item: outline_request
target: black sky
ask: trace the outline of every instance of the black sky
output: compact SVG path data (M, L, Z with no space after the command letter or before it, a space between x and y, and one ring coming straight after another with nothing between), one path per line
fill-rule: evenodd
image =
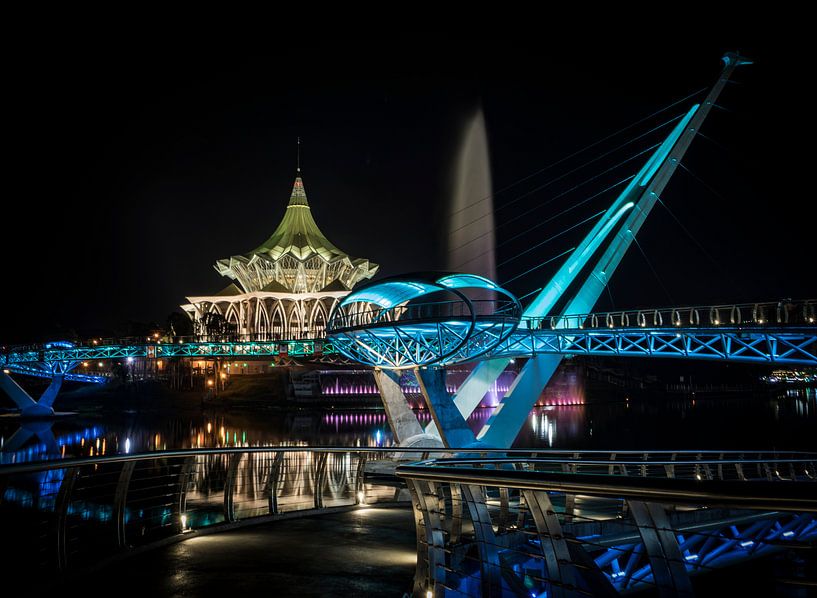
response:
M319 227L343 251L378 262L384 275L443 267L442 220L449 194L449 173L464 118L481 102L486 115L495 188L500 188L716 80L723 51L737 48L757 62L738 73L707 122L684 162L716 192L679 170L663 198L706 253L659 207L637 237L660 281L652 273L634 247L615 276L604 306L630 307L814 296L814 203L808 154L796 150L795 143L808 142L809 82L791 49L751 39L687 42L636 49L556 47L510 41L446 44L377 42L274 49L267 55L216 57L185 52L159 55L69 50L19 60L7 71L9 165L2 242L5 260L0 341L13 342L115 329L128 320L162 322L188 295L216 292L228 283L211 268L216 259L247 251L267 238L282 217L295 173L295 138L303 139L302 167L307 194ZM577 221L568 219L544 226L520 244L500 247L500 259ZM548 177L544 175L497 197L498 207ZM512 286L519 296L536 287L553 269ZM517 203L527 209L549 200L554 191L545 190ZM533 259L520 261L523 269L565 247L555 245ZM525 221L527 227L549 212L546 206ZM497 232L499 241L510 234L507 226Z

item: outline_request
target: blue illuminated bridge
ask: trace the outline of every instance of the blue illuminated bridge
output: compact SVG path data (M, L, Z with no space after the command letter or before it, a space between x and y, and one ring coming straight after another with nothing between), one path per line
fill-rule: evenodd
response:
M507 291L484 278L471 275L443 275L434 282L399 279L384 280L350 294L329 318L327 338L304 340L269 340L265 338L217 338L195 337L145 341L134 339L94 340L86 343L54 342L35 346L13 347L0 355L0 384L26 416L52 416L52 406L63 380L104 384L110 377L85 372L81 364L139 359L154 360L180 358L211 359L269 359L283 356L326 363L351 361L381 370L442 367L458 363L551 355L583 355L688 359L793 366L817 366L817 300L637 310L547 317L522 317L519 302ZM7 375L12 373L50 378L53 382L38 402L31 398Z
M225 595L236 588L216 589L221 575L238 575L241 586L287 558L292 570L314 563L302 583L321 584L334 548L339 579L353 580L360 595L383 594L383 586L365 586L366 573L408 563L410 571L402 588L418 598L449 596L516 596L535 598L624 595L642 591L663 597L694 595L698 578L728 566L791 550L813 560L817 530L817 454L774 451L589 451L513 450L513 442L564 356L585 355L684 359L817 367L817 300L746 303L593 313L596 305L735 69L751 62L731 52L708 95L669 123L673 125L588 232L526 305L496 282L470 273L413 273L356 286L329 314L325 338L304 340L230 336L148 339L101 339L6 348L0 355L0 387L15 401L23 417L50 418L63 380L104 382L106 377L89 373L84 363L187 358L220 360L290 358L298 360L354 362L371 368L396 445L390 448L332 447L232 447L0 465L0 523L7 552L3 565L36 583L91 569L142 547L156 547L156 559L133 569L112 570L111 585L128 578L127 590L135 592L172 558L170 542L224 530L223 542L185 543L188 551L207 545L220 547L205 567L195 562L188 572L170 571L167 578L187 580L182 592ZM377 506L404 506L411 559L394 547L395 527L386 525L368 537L370 553L360 552L349 530L374 526L385 517ZM513 358L523 358L511 386L476 433L467 421ZM398 373L412 370L433 421L419 422L401 388ZM300 514L338 515L285 542L274 544ZM38 401L29 396L9 374L43 375L52 381ZM244 523L267 523L271 545L250 554L262 535L248 539L239 528ZM454 394L446 384L447 365L474 364ZM774 593L751 575L763 565L761 558L748 570L747 596ZM50 421L23 422L25 437L41 434ZM310 595L351 594L348 590L313 585ZM262 588L286 591L278 578ZM321 540L314 551L306 541L313 536ZM817 580L807 579L800 585L813 590ZM155 588L142 588L144 596L163 592ZM290 594L305 595L298 584Z
M83 362L132 359L215 358L228 359L290 357L306 360L347 356L375 368L400 369L431 365L445 365L499 357L530 357L537 354L625 356L714 360L776 365L817 366L817 300L783 304L776 302L621 311L552 317L520 317L511 310L498 314L462 313L463 306L453 302L407 304L348 316L340 312L330 319L328 338L304 340L270 340L265 337L187 337L158 341L145 341L132 338L79 342L56 342L10 348L0 355L0 366L11 372L48 377L61 374L68 380L105 383L107 377L72 372ZM487 302L474 309L484 309Z

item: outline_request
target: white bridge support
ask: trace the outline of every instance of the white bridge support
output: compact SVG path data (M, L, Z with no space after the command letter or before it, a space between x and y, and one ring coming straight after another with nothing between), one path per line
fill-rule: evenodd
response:
M51 383L43 393L37 402L5 372L0 372L0 387L14 402L21 411L20 415L23 417L49 417L55 414L52 406L57 395L62 385L64 377L63 373L54 373Z
M394 372L380 369L375 369L373 373L374 379L382 400L386 415L396 443L402 446L408 446L409 439L415 439L423 435L423 429L414 412L409 408L407 400L399 384L399 378Z

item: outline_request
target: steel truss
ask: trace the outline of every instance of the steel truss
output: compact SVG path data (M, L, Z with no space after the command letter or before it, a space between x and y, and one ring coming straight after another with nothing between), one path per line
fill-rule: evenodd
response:
M473 360L499 344L513 328L506 322L502 320L495 322L481 322L474 324L451 322L426 322L411 326L388 326L373 330L362 328L347 332L333 334L332 341L339 351L364 364L391 369L401 369L425 365L455 363Z
M138 343L131 344L101 345L44 349L39 351L12 351L0 357L0 366L11 368L21 364L54 363L73 363L69 370L82 361L123 359L132 358L164 359L178 357L203 358L216 357L252 357L285 356L301 357L331 354L336 352L332 344L322 340L300 341L212 342L194 342L174 344Z
M48 362L43 364L20 364L8 365L9 372L43 378L53 378L56 373ZM71 363L63 369L63 379L67 381L98 384L107 382L110 378L103 375L96 375L76 373L69 371L77 366L79 363ZM62 364L62 362L54 362L54 364Z
M332 340L230 342L138 343L80 346L53 346L37 350L11 351L0 356L0 366L21 373L49 377L61 373L67 374L66 380L87 381L78 374L68 374L79 362L135 358L162 359L179 357L196 358L270 358L276 356L325 358L338 355L338 345L342 344L343 353L375 366L395 369L433 364L441 354L473 354L491 345L505 333L502 327L481 330L482 334L471 337L451 325L436 322L433 335L425 324L416 334L396 328L391 338L361 330L352 335L339 335ZM755 363L817 366L817 328L809 327L750 328L721 326L717 328L680 328L548 329L536 330L518 329L487 354L487 358L504 357L530 357L538 353L679 358Z
M817 331L814 327L794 328L789 327L754 329L735 327L712 328L640 328L597 330L569 329L518 330L490 353L490 357L527 357L543 353L682 358L757 363L817 366Z

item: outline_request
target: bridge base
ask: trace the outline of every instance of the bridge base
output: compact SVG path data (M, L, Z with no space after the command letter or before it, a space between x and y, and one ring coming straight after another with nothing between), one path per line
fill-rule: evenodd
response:
M19 417L30 418L49 418L57 415L52 406L55 399L61 387L64 377L62 374L55 374L50 385L43 393L37 402L5 372L0 372L0 387L14 402L20 410Z

